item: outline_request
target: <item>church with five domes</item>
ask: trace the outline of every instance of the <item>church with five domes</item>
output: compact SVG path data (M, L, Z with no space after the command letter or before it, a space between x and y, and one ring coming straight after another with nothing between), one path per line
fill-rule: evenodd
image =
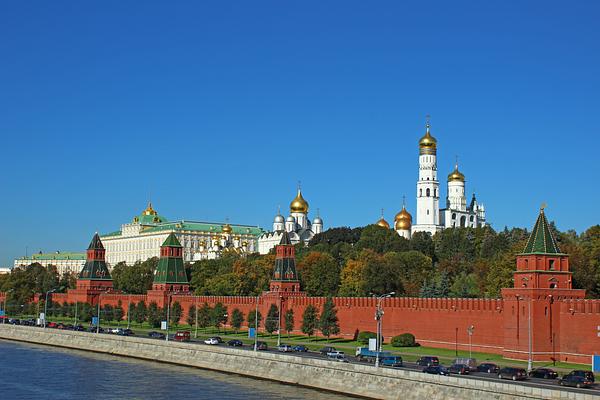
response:
M409 239L414 232L428 232L432 235L446 228L463 227L482 227L486 225L485 205L478 203L474 193L468 205L466 195L465 176L458 168L458 163L455 164L454 170L447 175L447 191L445 208L440 208L440 185L437 174L437 141L431 134L429 121L427 121L425 134L419 141L419 171L417 183L417 195L416 223L412 225L412 217L404 205L401 211L396 214L394 221L394 230L401 236ZM389 229L391 225L382 217L376 224Z
M309 205L302 195L300 187L298 188L297 194L290 204L290 215L285 219L279 210L273 221L273 231L265 232L258 238L258 250L260 254L267 254L273 248L280 243L282 237L286 231L292 245L299 243L307 243L317 234L323 232L323 221L318 214L312 222L308 219Z

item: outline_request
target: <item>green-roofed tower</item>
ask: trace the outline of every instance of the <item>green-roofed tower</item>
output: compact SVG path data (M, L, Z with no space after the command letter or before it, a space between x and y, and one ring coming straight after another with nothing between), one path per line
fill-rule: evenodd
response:
M163 243L160 249L160 259L155 273L153 285L153 290L189 292L189 284L185 270L183 260L183 248L179 241L174 233L170 233L166 240Z
M78 279L87 280L104 280L111 281L112 279L105 261L105 250L98 234L96 232L87 250L87 259L85 264L79 275Z
M296 270L295 257L295 247L292 245L287 231L283 231L283 234L279 244L275 247L276 256L275 265L272 279L270 285L270 292L300 292L300 285Z
M559 249L546 218L543 207L541 208L538 217L522 254L562 254Z

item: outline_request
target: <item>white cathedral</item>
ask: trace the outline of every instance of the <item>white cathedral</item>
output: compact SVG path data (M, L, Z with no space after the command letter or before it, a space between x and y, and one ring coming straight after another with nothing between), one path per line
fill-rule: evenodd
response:
M447 178L447 185L446 208L440 209L439 200L440 196L439 183L437 175L437 141L430 133L429 120L426 124L426 132L419 142L419 174L417 184L417 206L416 223L412 225L412 217L403 205L402 210L395 216L394 229L400 236L410 239L411 235L416 232L428 232L432 235L446 228L463 227L482 227L486 225L485 209L483 204L478 203L474 193L468 207L465 192L465 175L458 170L458 163ZM377 224L389 229L389 225L382 216Z
M317 234L323 232L323 221L318 214L312 222L308 219L309 204L303 197L299 187L297 194L290 204L290 215L285 219L279 210L274 219L272 231L263 233L258 239L258 250L260 254L267 254L275 245L279 244L284 232L288 233L291 243L294 245L301 242L306 244Z

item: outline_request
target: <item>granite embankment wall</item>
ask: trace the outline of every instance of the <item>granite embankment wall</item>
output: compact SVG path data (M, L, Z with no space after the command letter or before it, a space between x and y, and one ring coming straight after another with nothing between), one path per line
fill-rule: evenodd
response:
M457 377L434 376L406 370L377 369L369 365L344 364L325 360L279 354L265 353L219 347L211 347L188 343L165 342L143 338L102 335L7 325L0 325L0 338L4 339L118 355L233 373L247 376L377 399L462 399L466 400L493 399L565 399L592 400L593 396L553 390L533 388L507 383L468 379Z

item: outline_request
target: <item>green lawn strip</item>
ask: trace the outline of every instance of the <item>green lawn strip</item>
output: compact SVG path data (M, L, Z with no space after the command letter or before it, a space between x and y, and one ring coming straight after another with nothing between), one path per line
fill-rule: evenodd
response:
M298 345L304 345L312 351L317 351L326 346L332 346L341 351L353 356L357 347L365 347L365 345L349 339L339 338L308 337L304 335L281 334L281 344ZM456 357L454 349L448 349L419 346L398 348L384 343L383 350L402 356L403 360L409 362L415 362L420 356L437 356L442 364L449 365ZM192 341L202 341L212 336L221 336L225 342L232 339L237 339L248 345L253 343L254 339L248 337L248 332L243 330L236 332L228 328L217 329L213 327L203 328L198 328L198 338L194 339L195 327L184 324L176 326L171 325L169 332L173 333L179 330L186 330L191 332ZM476 359L478 363L487 362L495 363L500 366L511 366L527 368L527 361L504 359L501 355L490 353L472 352L472 357ZM558 362L554 365L550 362L534 362L534 367L548 367L563 373L569 372L574 369L582 369L589 370L590 366L586 364L581 364ZM151 327L147 322L140 324L131 322L130 327L136 334L144 336L151 331L160 331L160 328ZM265 332L259 332L258 340L266 342L269 347L276 347L278 334L269 334ZM127 321L106 323L101 320L99 325L105 328L127 327ZM49 317L49 321L59 323L74 324L74 318L60 317ZM459 350L458 357L463 358L469 357L469 351ZM90 323L78 321L83 327L89 327ZM27 319L33 316L21 316L16 318Z

